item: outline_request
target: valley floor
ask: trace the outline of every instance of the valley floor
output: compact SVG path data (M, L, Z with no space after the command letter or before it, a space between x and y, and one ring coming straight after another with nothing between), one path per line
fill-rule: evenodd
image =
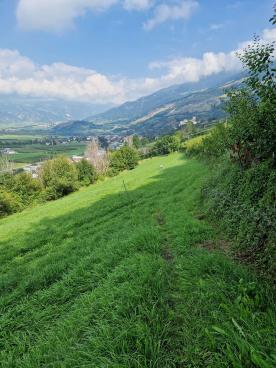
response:
M200 186L209 174L207 167L197 161L184 159L180 153L168 156L145 160L134 170L97 184L60 200L16 214L0 221L0 309L0 357L1 367L39 368L44 367L65 368L69 367L112 368L223 367L276 367L275 337L273 327L276 319L271 292L268 285L258 280L251 270L234 262L222 252L211 249L217 242L215 231L200 215Z

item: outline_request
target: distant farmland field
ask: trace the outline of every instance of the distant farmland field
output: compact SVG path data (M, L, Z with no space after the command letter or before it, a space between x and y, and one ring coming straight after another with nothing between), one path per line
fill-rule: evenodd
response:
M85 144L76 142L68 144L60 144L52 146L47 146L44 144L30 144L22 146L15 148L17 154L11 155L11 159L16 163L31 163L45 160L60 155L69 156L76 155L80 155L84 153L85 149Z
M23 164L32 163L45 160L60 155L68 156L77 155L82 155L85 150L85 142L70 142L66 144L59 143L54 145L46 145L46 140L45 142L41 141L46 139L46 137L36 135L32 135L0 134L0 149L6 148L10 148L17 152L17 153L9 156L10 160L12 160L18 167L18 164Z

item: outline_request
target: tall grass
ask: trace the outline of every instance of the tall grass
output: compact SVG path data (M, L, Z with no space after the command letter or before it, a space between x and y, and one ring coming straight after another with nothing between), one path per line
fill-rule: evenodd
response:
M216 234L210 225L198 219L201 185L209 174L206 166L193 160L185 161L179 153L168 156L146 160L134 170L97 184L60 200L27 210L0 221L0 258L1 266L0 291L0 352L1 367L58 367L166 368L170 367L275 367L275 338L272 327L276 319L273 304L273 293L246 268L236 264L220 252L204 250L204 243L216 240Z

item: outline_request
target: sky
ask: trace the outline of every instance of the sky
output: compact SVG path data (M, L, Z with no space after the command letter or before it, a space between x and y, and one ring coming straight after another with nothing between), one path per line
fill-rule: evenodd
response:
M0 95L16 94L26 96L58 98L72 100L88 101L99 104L117 104L143 96L177 83L195 82L207 76L219 73L240 70L241 65L236 56L236 51L242 49L257 32L264 41L276 41L276 30L269 22L275 0L107 0L0 0Z

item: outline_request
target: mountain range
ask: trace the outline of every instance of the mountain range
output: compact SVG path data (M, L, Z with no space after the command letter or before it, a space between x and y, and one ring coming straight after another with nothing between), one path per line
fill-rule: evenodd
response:
M11 127L20 127L34 125L34 126L43 124L47 125L56 124L60 122L70 121L85 118L89 115L99 113L111 107L110 105L104 105L102 106L87 102L72 101L68 101L51 98L44 98L13 95L0 95L0 128Z
M158 91L148 96L143 97L135 101L127 102L119 106L108 109L108 106L98 106L92 103L61 101L50 99L12 97L0 98L0 125L8 127L12 124L19 126L34 125L38 128L38 124L46 124L46 133L62 136L69 136L76 135L80 136L95 135L125 135L136 134L150 136L165 134L177 129L181 120L195 118L199 124L204 124L226 117L222 106L225 96L225 91L230 88L239 86L245 76L245 73L233 74L222 73L204 79L195 83L178 84Z
M53 133L59 135L85 135L92 134L96 135L105 134L123 135L136 134L152 136L168 133L176 129L182 120L195 117L199 124L209 123L212 121L224 118L225 114L222 105L225 98L225 91L230 88L239 86L246 75L243 73L233 75L229 75L222 74L207 78L195 83L183 84L175 85L165 89L160 90L153 94L108 110L102 113L88 117L82 121L72 121L57 125L53 129Z

